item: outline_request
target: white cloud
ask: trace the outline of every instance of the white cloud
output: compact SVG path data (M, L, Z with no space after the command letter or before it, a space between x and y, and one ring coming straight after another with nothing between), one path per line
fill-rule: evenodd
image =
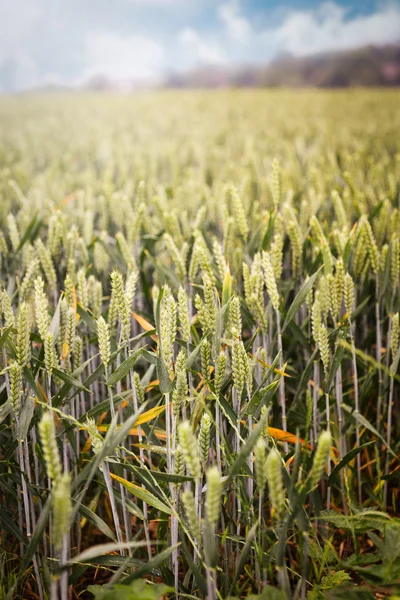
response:
M229 36L233 40L239 42L243 42L247 41L251 34L251 27L249 21L241 14L238 0L231 0L219 7L218 14L225 26Z
M325 2L317 10L291 11L287 14L281 25L274 29L265 30L262 34L264 41L277 49L286 50L298 55L305 55L323 51L352 48L368 44L383 44L398 41L400 37L400 6L396 3L390 3L380 6L374 13L367 15L359 15L352 18L346 18L346 9L333 2Z
M131 4L154 6L159 6L166 7L173 6L179 4L185 4L190 0L125 0Z
M193 60L205 63L210 63L217 64L226 62L226 56L223 48L219 43L201 35L191 27L186 28L179 34L178 39L187 49L190 53Z
M6 73L6 89L8 84L14 89L22 89L36 85L38 74L37 66L31 54L30 44L35 34L36 27L46 15L46 0L38 0L34 2L27 0L15 0L11 2L4 2L0 1L0 69L4 68ZM0 80L0 93L4 81Z
M44 12L43 2L33 2L29 0L14 0L11 2L0 2L0 65L15 53L21 52L21 47L25 46L36 25L42 17Z
M165 66L164 57L164 50L161 44L154 39L141 35L133 34L125 36L108 30L90 31L85 38L86 56L86 65L82 79L84 80L97 75L103 75L115 81L141 80L152 81L159 79Z
M71 0L67 3L53 0L0 0L0 90L28 88L49 81L79 84L91 77L101 75L123 84L131 80L149 82L158 81L170 70L190 69L199 64L226 64L266 62L280 51L286 50L296 55L304 55L325 51L358 47L367 44L381 44L400 41L400 0L383 0L371 14L351 15L339 0L325 0L312 9L297 9L297 0L287 0L288 9L260 8L257 14L250 9L246 0L120 0L102 11L97 10L97 0ZM150 18L155 24L154 33L143 35L138 32L146 26L149 32L149 12L144 9L151 6ZM195 22L203 23L201 30L196 27ZM352 0L353 7L358 0Z

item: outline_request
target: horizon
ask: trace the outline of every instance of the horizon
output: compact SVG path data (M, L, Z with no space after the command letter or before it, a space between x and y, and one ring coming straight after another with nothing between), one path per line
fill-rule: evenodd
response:
M215 2L207 0L118 0L110 7L105 0L88 0L83 3L73 0L67 6L55 0L16 0L12 5L0 0L0 93L17 92L49 87L80 88L97 79L111 82L123 89L124 85L149 86L160 85L170 75L186 73L198 69L229 69L264 66L285 53L298 57L350 50L369 45L376 46L400 43L400 4L399 0L379 1L340 0L320 2L316 0L289 0L283 4L275 0L226 0Z

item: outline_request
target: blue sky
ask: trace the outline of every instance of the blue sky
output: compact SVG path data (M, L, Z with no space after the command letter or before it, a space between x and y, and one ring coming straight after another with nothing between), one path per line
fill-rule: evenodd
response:
M199 0L0 0L0 91L19 90L54 83L58 84L79 85L100 74L122 84L129 81L158 82L168 72L185 70L201 65L230 65L250 63L265 63L281 52L305 55L328 50L351 48L370 43L379 44L400 41L400 0Z

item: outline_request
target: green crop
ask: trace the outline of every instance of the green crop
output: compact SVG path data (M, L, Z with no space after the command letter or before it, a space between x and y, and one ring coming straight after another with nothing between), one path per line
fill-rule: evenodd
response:
M1 599L25 598L126 597L208 598L312 599L400 595L399 451L400 171L400 94L396 91L269 91L162 92L131 95L44 95L0 99L0 473Z

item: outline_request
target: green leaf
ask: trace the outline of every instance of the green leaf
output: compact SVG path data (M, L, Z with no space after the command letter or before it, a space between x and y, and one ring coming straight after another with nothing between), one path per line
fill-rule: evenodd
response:
M131 493L136 497L140 499L150 505L156 508L162 512L170 515L173 514L173 510L168 506L143 487L142 487L130 482L123 478L111 473L111 477L122 484Z
M20 251L27 241L32 242L35 238L42 224L42 220L38 219L38 212L33 217L26 229L22 237L19 245L15 251L15 255Z
M207 585L204 577L203 576L201 566L196 564L193 560L193 554L189 550L184 540L183 540L181 548L182 554L184 558L187 563L189 568L193 574L194 579L199 590L203 597L207 597Z
M330 573L329 575L322 577L321 582L321 589L328 590L341 584L348 581L351 581L351 578L349 574L342 570L341 570Z
M342 404L341 407L354 419L361 425L366 428L370 431L386 445L386 441L382 435L374 428L364 416L359 413L354 412L352 408L346 404ZM393 455L396 459L397 457L393 450L388 446L388 451Z
M272 363L269 367L258 387L257 386L256 392L260 391L266 382L273 373L275 369L277 369L279 365L280 359L280 350L275 357Z
M108 525L95 513L87 507L85 505L81 504L79 508L79 512L88 520L92 522L105 536L115 541L116 541L116 537L114 533Z
M125 585L117 584L111 587L107 585L103 586L97 585L92 585L88 587L88 591L93 594L96 600L159 600L167 594L167 593L174 592L174 588L171 587L164 584L152 584L151 582L144 580L137 580L132 583L132 585Z
M25 441L29 428L34 412L35 407L34 400L28 396L25 401L18 419L16 434L19 441Z
M54 375L66 383L71 387L78 389L76 390L85 391L91 393L92 393L90 390L77 379L70 374L59 369L55 368L53 370Z
M194 481L192 476L181 475L166 473L161 471L153 470L150 471L144 468L138 467L132 467L133 472L147 476L149 475L157 481L165 482L169 482L178 484L183 483L187 481Z
M187 358L186 363L186 368L189 370L192 366L196 359L199 354L203 340L205 340L207 336L203 336L199 342L199 343L189 355Z
M5 420L10 413L12 409L11 401L8 399L7 400L4 404L0 406L0 424Z
M385 513L372 510L364 510L351 515L343 515L332 509L322 510L318 518L334 525L338 528L363 533L376 529L379 529L387 526L390 522L390 517Z
M221 307L219 304L219 298L217 298L218 309L216 319L216 329L214 339L214 348L219 351L221 344L221 338L224 327L224 323L226 322L227 312L229 308L230 304L230 300L225 304ZM198 346L198 348L201 348L201 341Z
M229 422L232 427L235 431L239 431L237 429L237 416L232 407L222 395L220 395L220 397L216 399L220 407L223 414Z
M0 523L3 530L11 534L12 537L15 538L24 543L26 543L26 539L25 537L19 528L14 522L12 513L8 511L5 507L1 506L0 509Z
M159 381L159 387L162 394L169 394L172 390L172 382L169 375L165 362L161 354L157 358L157 374Z
M147 542L143 542L131 541L132 542L114 543L109 543L97 545L90 547L71 559L67 564L73 564L83 562L87 562L95 558L100 557L109 553L119 551L126 548L136 548L145 547L147 544ZM81 506L79 510L81 510Z
M77 312L82 320L88 327L91 332L95 333L97 330L96 322L89 312L83 308L79 303L77 306Z
M274 381L264 388L263 388L255 393L250 401L247 405L244 411L246 415L252 415L256 412L259 407L261 403L268 401L275 393L279 385L280 378L279 380Z
M350 587L345 585L335 587L323 595L329 599L327 600L376 600L376 596L372 590L366 589L362 587L358 588L354 584Z
M225 273L225 274L222 287L222 306L223 306L227 305L231 298L232 294L232 278L229 267L228 267Z
M287 600L287 597L283 590L279 589L279 588L268 585L264 586L261 594L251 594L246 597L246 600ZM241 600L237 597L229 596L226 600Z
M139 578L150 573L160 565L166 560L167 560L175 549L179 547L180 544L175 544L157 555L149 561L142 567L122 580L122 584L126 585Z
M293 410L307 386L309 380L313 369L314 362L318 353L318 349L315 349L312 354L305 368L302 372L300 380L296 387L296 391L293 403L288 412L288 416L292 409Z
M338 369L342 363L345 350L341 344L336 347L327 378L326 385L326 390L330 390L334 378Z
M143 358L144 359L152 365L155 366L157 365L157 356L154 352L150 352L146 350L143 350L142 354Z
M49 329L49 332L53 334L55 340L57 339L59 332L60 320L60 316L61 306L62 296L60 295L57 305L56 309L52 318Z
M39 398L46 402L47 398L43 395L43 392L39 389L33 376L32 371L28 367L24 367L23 373L25 378L33 392L36 394L37 398Z
M347 464L365 448L375 442L370 441L356 448L354 448L345 455L339 463L335 466L330 475L328 479L328 485L331 485L342 468Z
M2 349L8 338L11 332L12 334L13 330L13 327L11 326L6 329L3 332L0 338L0 350Z
M51 506L51 496L48 497L41 511L34 531L28 546L21 562L21 568L16 584L20 578L25 575L28 568L37 549L42 541L44 532L46 527L50 512ZM10 589L9 593L13 591Z
M272 212L268 221L268 226L262 241L261 246L263 250L267 250L269 247L273 233L274 230L275 216Z
M304 303L309 292L312 289L316 279L321 269L321 266L312 276L308 278L294 299L292 304L287 312L285 320L282 329L282 334L290 322L292 320L299 309Z
M127 376L130 370L134 365L143 352L143 349L139 349L131 354L127 359L123 361L119 367L111 374L107 381L107 386L110 387L114 385L126 376Z
M343 565L347 568L351 568L357 566L363 566L375 563L381 561L381 556L376 553L366 553L361 555L359 554L353 554L346 559L346 560L341 563Z
M259 524L258 521L256 521L246 536L246 540L240 555L239 560L237 564L234 577L231 585L230 592L232 592L238 580L247 561L251 548L254 539L256 534L257 528Z

